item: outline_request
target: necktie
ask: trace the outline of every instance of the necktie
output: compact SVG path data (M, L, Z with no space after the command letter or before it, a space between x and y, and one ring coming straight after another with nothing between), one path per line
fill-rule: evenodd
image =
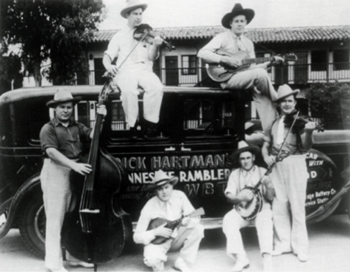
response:
M243 50L243 46L242 41L240 37L237 37L236 40L236 42L238 50L239 51Z

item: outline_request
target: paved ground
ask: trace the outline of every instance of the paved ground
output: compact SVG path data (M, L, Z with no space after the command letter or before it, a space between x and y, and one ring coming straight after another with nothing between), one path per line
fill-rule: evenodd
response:
M310 250L308 263L300 263L296 257L292 254L284 255L273 258L275 271L350 271L350 222L348 216L344 215L333 215L324 221L313 225L308 226L310 241ZM31 255L25 248L21 240L18 230L12 230L9 234L0 241L0 271L8 272L29 271L45 271L43 261ZM202 242L197 261L192 267L193 271L203 272L207 271L214 272L230 271L234 262L225 255L225 239L220 229L215 230L206 230L206 237ZM116 260L98 267L98 271L152 271L143 265L141 256L142 252L142 248L137 246ZM262 271L262 264L258 248L258 244L256 233L254 227L242 230L244 242L251 265L246 271ZM172 266L176 257L176 253L171 253L165 267L166 271L176 271ZM67 269L72 272L89 271L93 269L79 269L66 266Z

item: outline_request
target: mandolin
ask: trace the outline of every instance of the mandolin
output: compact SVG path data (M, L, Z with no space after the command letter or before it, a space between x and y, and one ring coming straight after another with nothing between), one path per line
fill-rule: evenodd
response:
M230 79L234 75L240 72L245 71L249 69L252 63L263 63L269 61L274 61L276 57L254 58L249 58L249 55L247 51L239 51L233 54L223 50L218 50L216 53L222 56L228 56L236 59L241 62L241 65L237 67L226 67L223 65L215 63L210 63L206 64L206 69L208 74L210 78L216 82L224 82ZM289 55L279 56L278 57L282 58L286 61L293 61L293 62L297 61L297 56L293 54L287 54Z
M200 208L196 210L188 215L184 216L184 215L180 218L176 220L172 221L162 218L156 218L151 221L148 227L148 230L151 230L156 228L165 223L166 223L165 227L173 230L178 226L179 226L183 218L187 216L190 217L196 217L202 215L206 214L205 213L203 208ZM161 244L170 238L168 238L159 236L152 240L151 243L156 244Z

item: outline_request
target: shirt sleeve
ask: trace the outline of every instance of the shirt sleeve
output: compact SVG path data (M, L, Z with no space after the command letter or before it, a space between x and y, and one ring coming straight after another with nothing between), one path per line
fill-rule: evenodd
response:
M142 244L146 245L152 243L150 242L156 238L154 234L153 230L147 230L150 222L151 222L151 218L149 217L148 206L146 206L142 209L140 217L135 230L133 237L135 243L138 244Z
M108 45L108 47L106 51L104 53L108 55L111 59L111 61L118 57L119 49L120 48L119 44L118 33L116 33L112 38Z
M222 47L222 34L221 36L220 34L215 37L206 45L198 52L198 57L202 59L207 62L212 63L220 63L221 59L221 56L215 53L213 52L215 52Z
M272 129L272 125L274 124L275 120L271 122L268 126L264 134L264 138L263 136L264 141L269 142L267 143L272 143L272 137L271 133Z
M237 183L238 183L236 171L233 171L229 177L228 184L227 182L227 187L225 191L225 195L229 194L227 193L233 193L231 194L236 195L237 193Z
M59 148L59 145L58 140L56 135L55 130L53 126L49 124L45 124L42 128L40 132L40 140L41 148L43 152L46 152L46 149L51 147L57 149Z

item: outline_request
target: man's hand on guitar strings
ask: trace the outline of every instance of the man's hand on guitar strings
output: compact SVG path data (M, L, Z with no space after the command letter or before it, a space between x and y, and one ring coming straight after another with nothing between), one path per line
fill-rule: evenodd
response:
M166 223L163 224L154 229L153 230L154 235L157 236L168 238L170 237L173 231L170 229L165 227L166 225Z
M220 64L225 64L223 65L228 66L234 68L235 68L239 67L242 63L241 60L239 60L233 57L225 56L221 56L221 60Z

